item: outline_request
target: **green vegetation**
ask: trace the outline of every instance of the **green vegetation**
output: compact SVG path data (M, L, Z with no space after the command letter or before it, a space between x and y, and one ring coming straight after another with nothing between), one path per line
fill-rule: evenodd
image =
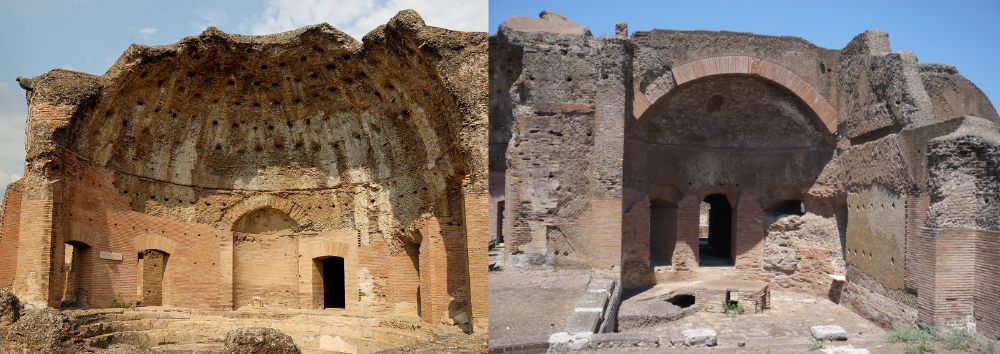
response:
M986 354L996 354L997 350L996 343L992 340L964 329L940 328L922 324L916 326L902 323L893 323L893 329L888 332L890 341L898 343L906 343L907 353L918 354L933 352L936 347L940 346L945 349L960 350L974 350Z
M729 316L736 316L744 314L745 310L744 306L735 302L728 302L724 304L723 309L723 313Z
M808 345L809 350L817 350L822 349L826 346L826 341L824 340L814 338L810 338Z
M112 305L112 307L117 308L131 308L133 303L131 302L125 302L120 294L113 300Z

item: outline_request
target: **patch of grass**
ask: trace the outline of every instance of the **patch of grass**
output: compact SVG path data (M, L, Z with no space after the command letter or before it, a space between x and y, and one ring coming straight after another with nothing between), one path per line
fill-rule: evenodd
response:
M963 329L959 329L955 330L944 330L940 331L936 334L936 338L940 341L945 348L950 349L962 349L962 350L971 348L976 343L976 339L974 335L968 331Z
M811 338L809 341L808 346L809 350L816 350L823 349L826 345L826 341L821 339Z
M988 339L986 339L978 344L978 349L981 354L998 354L998 349L995 342Z
M909 324L896 322L897 323L893 323L893 329L888 331L890 341L897 343L911 343L924 342L933 339L934 336L930 334L930 333L926 326L920 327L914 326Z
M499 266L494 263L489 265L489 271L502 271L502 266Z
M121 295L118 295L112 302L112 307L117 308L131 308L133 303L124 301Z
M729 316L736 316L741 315L745 313L745 309L743 305L733 302L728 302L723 304L723 313Z
M906 347L907 353L912 354L919 354L931 352L933 351L933 345L926 341L922 341L918 342L907 342Z
M954 350L962 350L977 349L979 353L988 354L998 354L998 349L995 342L985 337L963 329L940 328L922 324L915 326L903 323L893 323L893 329L888 331L890 341L897 343L906 343L906 352L912 354L919 354L931 352L939 345L944 348Z

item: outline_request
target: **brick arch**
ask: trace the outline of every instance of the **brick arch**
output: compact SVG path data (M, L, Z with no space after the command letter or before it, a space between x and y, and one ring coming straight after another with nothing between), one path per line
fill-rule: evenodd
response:
M173 255L177 248L177 242L164 236L152 234L143 234L135 237L133 240L133 244L137 252L152 249L161 251L169 255Z
M334 257L339 257L347 259L350 251L350 245L342 242L330 241L324 241L317 244L313 245L307 249L302 250L301 257L310 260L317 258Z
M306 213L306 209L295 202L268 194L254 196L246 199L228 209L216 227L220 229L228 230L232 229L233 224L241 217L252 211L267 207L282 211L294 220L300 228L307 226L313 222Z
M785 87L791 91L811 107L814 112L818 115L831 134L836 134L838 126L837 113L825 98L814 87L792 71L776 63L757 58L745 56L724 56L699 59L676 67L672 70L677 86L701 78L720 75L741 74L762 77Z
M70 231L66 241L71 242L82 243L89 247L93 247L96 246L101 238L99 234L94 230L87 226L79 223L72 223L70 226Z

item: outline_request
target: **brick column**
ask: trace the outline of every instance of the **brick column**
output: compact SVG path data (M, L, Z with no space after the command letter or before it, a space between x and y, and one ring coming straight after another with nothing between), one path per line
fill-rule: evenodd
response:
M24 199L21 204L21 220L19 232L17 255L19 261L15 277L13 293L19 298L21 302L38 307L50 306L50 273L53 249L52 248L54 232L52 227L53 223L53 200Z
M921 228L920 233L923 244L922 261L929 274L922 279L926 283L921 284L918 295L919 321L933 325L951 325L964 323L965 319L973 314L973 293L976 269L975 260L977 233L976 229L955 228L943 229Z
M463 184L465 218L468 258L468 281L471 312L469 320L474 331L488 331L489 288L488 283L488 244L489 238L488 233L490 221L488 212L489 196L488 192L474 190L468 182Z
M698 267L699 263L700 210L700 199L692 195L687 195L678 203L677 214L677 245L674 249L672 263L677 270L688 270Z
M420 230L422 237L422 242L420 247L419 266L420 285L419 289L420 317L425 323L440 324L441 318L447 308L447 300L449 296L447 292L447 253L441 233L440 227L437 218L431 217Z
M593 269L609 271L617 275L621 272L622 258L621 244L623 228L622 219L623 209L622 200L624 137L625 122L632 118L632 61L633 49L628 38L607 38L596 63L600 75L596 87L595 123L594 140L594 162L591 169L597 183L592 192L591 243L591 263Z
M929 196L925 193L922 193L918 196L907 197L905 201L906 222L904 260L904 288L915 290L919 293L920 278L921 276L919 266L919 255L922 246L920 235L920 228L925 224L930 202Z
M991 336L1000 336L1000 295L1000 257L1000 232L994 231L979 230L978 237L976 243L977 247L974 298L976 328L980 333Z
M622 280L622 288L627 289L655 283L655 277L652 271L650 261L650 226L651 212L649 199L647 195L643 200L635 202L624 216L624 224L626 231L622 240L623 263Z
M219 301L218 310L230 310L234 309L233 304L233 258L234 252L233 235L231 231L219 231L220 252L219 267L220 278L219 287ZM312 308L304 304L300 303L300 308ZM298 276L303 277L306 275L300 272Z
M762 264L764 241L766 230L764 225L765 211L755 196L745 194L741 194L736 210L736 221L734 237L734 245L735 267L739 269L760 269Z

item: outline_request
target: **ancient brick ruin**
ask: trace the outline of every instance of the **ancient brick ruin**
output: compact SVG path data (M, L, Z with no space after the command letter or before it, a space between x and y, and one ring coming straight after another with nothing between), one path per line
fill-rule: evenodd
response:
M400 317L419 317L427 324L457 326L469 332L487 329L487 34L428 27L416 13L408 9L358 41L325 23L265 37L227 34L214 28L167 46L132 45L103 76L58 69L31 79L20 79L28 104L25 177L7 188L0 213L0 287L12 289L22 302L33 306L107 308L117 299L140 306L160 305L198 310L343 308Z
M766 281L774 288L805 292L832 299L885 327L894 321L972 327L989 336L1000 335L1000 180L1000 117L985 95L951 65L919 63L913 52L890 50L888 34L873 29L858 35L843 49L824 49L797 37L781 37L732 32L658 30L628 34L626 25L619 22L615 36L599 37L565 17L546 11L538 18L510 17L490 39L490 233L492 242L504 242L507 268L589 269L616 277L626 291L668 281L721 279ZM707 231L699 226L703 214L707 220Z

